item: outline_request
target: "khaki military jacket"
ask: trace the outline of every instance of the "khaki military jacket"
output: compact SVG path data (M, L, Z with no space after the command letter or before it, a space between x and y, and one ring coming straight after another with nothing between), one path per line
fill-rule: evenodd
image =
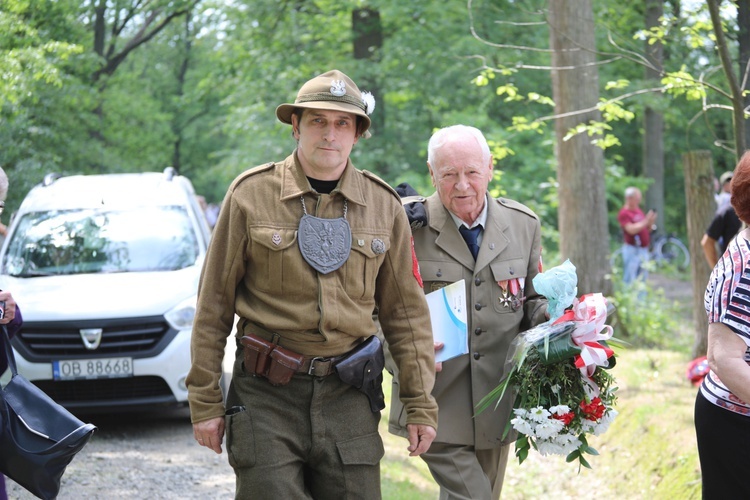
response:
M280 335L279 345L305 355L334 356L348 352L361 340L377 332L372 313L378 307L383 331L403 375L400 396L406 408L407 423L437 426L437 405L430 394L434 381L434 354L429 313L422 289L415 275L409 223L398 196L389 186L372 174L358 170L349 162L336 188L330 194L319 194L312 189L294 153L281 163L270 163L245 172L233 181L223 202L202 271L191 346L192 366L187 379L192 422L197 422L225 415L219 382L224 345L232 331L235 314L239 317L238 336L247 322ZM340 268L327 274L318 273L303 258L298 245L297 232L303 209L302 198L308 214L325 219L343 218L345 209L352 236L350 256Z
M476 417L474 410L479 401L496 386L507 372L506 357L511 343L518 333L545 321L546 299L535 292L531 279L539 272L541 246L540 223L535 214L522 204L506 199L489 199L487 222L476 263L449 213L435 193L426 199L425 206L429 222L427 226L414 231L414 242L426 294L463 278L466 282L469 354L445 361L441 372L437 373L433 394L438 402L440 427L435 441L439 442L474 446L478 449L492 448L500 444L511 410L513 394L507 393L497 410L487 409ZM403 407L395 399L391 404L389 431L405 436ZM394 380L394 391L399 385L398 375Z

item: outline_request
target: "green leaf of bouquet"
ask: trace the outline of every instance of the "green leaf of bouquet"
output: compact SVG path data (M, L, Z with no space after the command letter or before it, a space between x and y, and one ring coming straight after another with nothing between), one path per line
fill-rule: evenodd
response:
M591 465L589 463L583 456L584 455L580 455L579 458L579 460L580 464L589 469L592 469Z
M530 445L529 440L527 436L523 435L516 440L515 446L516 450L528 450L530 449Z
M567 455L566 460L567 463L573 462L574 460L578 459L581 455L580 451L576 450Z
M599 454L599 452L594 448L590 446L586 446L581 449L582 453L589 453L587 454L598 456Z
M516 455L519 461L519 464L523 463L523 462L528 456L528 452L529 452L528 448L523 448L525 449L520 449L516 451Z
M633 345L628 342L618 338L614 337L610 337L606 342L611 346L615 348L628 349L626 348L633 347L631 346Z
M508 375L501 381L499 385L482 398L476 406L475 416L479 414L490 406L494 401L496 405L499 403L503 396L511 379L511 377L515 371L515 366Z

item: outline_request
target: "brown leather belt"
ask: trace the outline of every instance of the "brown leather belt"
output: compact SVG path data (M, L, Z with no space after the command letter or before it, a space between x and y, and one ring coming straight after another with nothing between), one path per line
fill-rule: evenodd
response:
M335 371L335 361L339 358L337 357L329 358L306 356L303 362L297 372L300 373L305 373L317 377L326 377Z
M303 373L317 377L325 377L335 372L335 363L346 354L332 357L310 356L304 356L304 361L296 373ZM266 339L267 341L272 342L275 334L245 319L241 328L244 334L245 327L250 327L254 334ZM238 338L237 343L240 348L242 347Z

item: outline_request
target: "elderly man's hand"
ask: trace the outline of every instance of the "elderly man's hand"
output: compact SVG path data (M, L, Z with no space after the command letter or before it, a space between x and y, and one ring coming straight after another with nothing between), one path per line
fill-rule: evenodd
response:
M444 343L440 342L434 342L434 349L436 353L444 347ZM435 372L441 372L442 370L442 362L436 362L435 365Z
M427 451L436 436L436 430L430 426L422 424L407 424L408 438L410 444L408 445L409 456L418 456Z

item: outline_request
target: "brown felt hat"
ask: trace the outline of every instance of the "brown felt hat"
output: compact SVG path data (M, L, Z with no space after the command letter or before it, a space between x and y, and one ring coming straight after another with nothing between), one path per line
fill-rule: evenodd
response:
M342 111L354 114L363 118L358 132L368 138L367 131L371 125L371 121L368 115L372 112L375 106L374 97L368 92L362 92L348 76L337 70L332 70L315 77L307 82L301 87L293 104L287 103L279 105L276 109L276 115L281 122L291 125L291 116L296 108L303 108Z

